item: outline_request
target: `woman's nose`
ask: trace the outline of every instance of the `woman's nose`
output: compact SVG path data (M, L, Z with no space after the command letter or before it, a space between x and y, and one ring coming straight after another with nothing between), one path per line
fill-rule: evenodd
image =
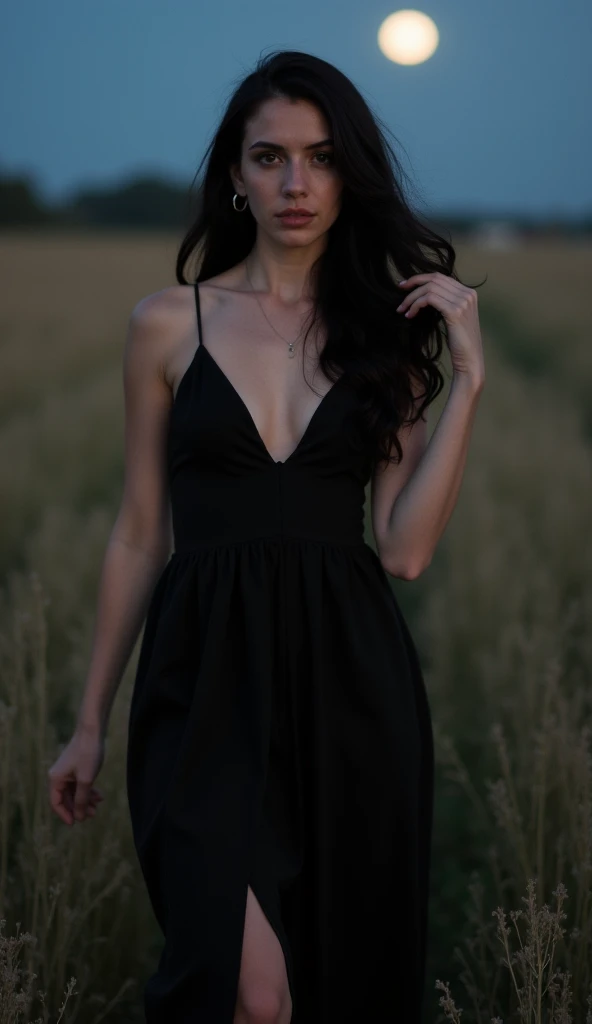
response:
M306 193L307 189L306 180L303 170L298 163L294 162L287 165L283 186L284 192L297 193Z

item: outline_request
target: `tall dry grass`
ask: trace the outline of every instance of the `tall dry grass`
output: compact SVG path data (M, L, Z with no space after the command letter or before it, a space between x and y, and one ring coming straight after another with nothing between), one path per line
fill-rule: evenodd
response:
M465 944L458 944L459 981L471 1004L463 1019L484 1024L495 1018L531 1021L584 1022L589 1009L587 1000L592 988L592 752L590 731L592 647L592 546L588 535L592 518L592 457L584 436L581 411L551 381L528 379L507 366L490 343L487 355L488 375L460 499L430 573L424 579L423 611L417 625L419 642L431 656L427 676L435 724L440 789L435 856L442 854L451 877L455 877L454 859L460 854L462 866L450 896L466 906ZM495 917L498 905L515 914L528 900L528 935L517 943L521 951L536 941L546 919L533 911L551 903L563 885L564 932L555 934L556 958L543 964L523 961L524 980L519 984L514 971L500 964L502 920ZM570 973L566 982L574 999L570 1010L552 1013L557 994L551 977L556 966ZM533 1009L524 992L544 986L544 1000ZM446 831L458 825L457 845ZM435 878L445 877L446 869L439 864Z
M136 863L126 801L124 771L127 712L134 658L124 678L112 715L100 785L106 799L97 818L67 829L50 811L47 795L47 769L71 734L87 669L100 562L120 494L123 467L121 450L123 422L121 356L127 318L139 297L170 282L170 239L20 239L11 237L0 242L0 262L6 285L0 311L6 372L1 377L3 415L0 421L0 487L3 511L0 551L3 584L0 605L0 915L7 933L0 935L0 1022L23 1021L40 1014L43 1021L61 1019L92 1024L106 1019L141 1020L141 992L144 979L152 969L159 938Z
M115 714L109 733L107 762L101 778L107 812L84 827L57 825L47 797L47 770L57 754L60 734L68 733L75 703L72 693L62 689L59 671L48 672L47 595L38 574L15 573L9 578L0 609L0 817L2 841L0 851L0 914L13 930L17 922L24 923L35 941L23 949L22 971L37 976L39 987L15 989L15 996L30 992L24 1014L40 1010L39 990L45 993L42 1020L54 1020L47 1008L56 1008L72 977L76 980L67 1002L66 1020L89 1024L106 1019L117 1006L123 1019L135 1020L141 997L141 980L150 967L151 916L137 874L130 835L123 772L125 749L125 713ZM9 1014L6 1006L1 1021L29 1019ZM5 940L0 938L0 948L7 950Z
M592 336L589 311L589 284L592 273L592 238L585 236L568 244L558 239L531 240L509 250L481 249L472 243L462 243L458 249L461 274L479 282L487 273L487 281L480 293L482 313L495 333L497 344L508 362L531 377L551 377L566 398L578 405L581 409L587 439L592 443L592 360L590 356Z

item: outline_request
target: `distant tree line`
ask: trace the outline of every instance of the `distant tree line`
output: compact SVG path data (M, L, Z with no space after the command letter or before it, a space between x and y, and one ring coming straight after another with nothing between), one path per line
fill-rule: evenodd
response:
M0 171L0 229L16 229L33 227L110 229L116 228L184 231L196 213L199 197L189 186L181 186L158 176L143 175L111 187L82 188L76 191L64 202L50 204L43 200L32 177L25 174L11 175ZM444 211L423 218L435 228L457 234L471 231L483 223L503 221L523 234L557 233L592 234L592 209L587 216L577 219L519 217L514 213L489 215L480 210L469 212Z
M190 189L154 176L139 176L134 179L112 187L83 188L75 191L64 203L48 203L42 198L31 176L0 173L0 227L11 228L38 226L62 227L176 229L183 228L195 211L196 197L190 195Z

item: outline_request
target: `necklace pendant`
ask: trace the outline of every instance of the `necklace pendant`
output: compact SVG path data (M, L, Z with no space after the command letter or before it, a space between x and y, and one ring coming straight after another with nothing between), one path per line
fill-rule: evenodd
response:
M294 347L294 343L292 342L288 344L288 350L289 348L288 354L289 358L293 358L295 356Z

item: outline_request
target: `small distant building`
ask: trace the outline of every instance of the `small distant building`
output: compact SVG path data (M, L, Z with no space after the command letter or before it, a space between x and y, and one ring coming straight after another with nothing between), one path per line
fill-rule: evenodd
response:
M497 220L495 221L485 221L476 224L470 234L470 240L475 244L483 248L506 250L518 247L523 239L523 234L519 228L510 221Z

